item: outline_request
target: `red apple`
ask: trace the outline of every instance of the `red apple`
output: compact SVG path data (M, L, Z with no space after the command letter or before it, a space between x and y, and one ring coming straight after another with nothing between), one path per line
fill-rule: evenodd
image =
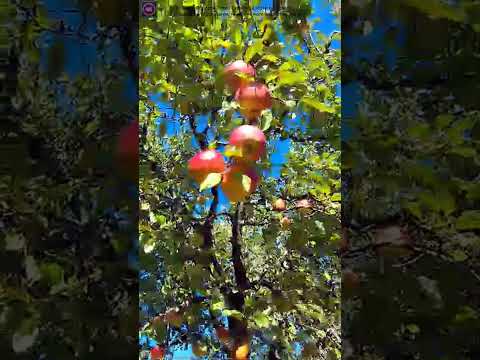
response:
M282 212L282 211L286 210L286 204L284 200L280 198L275 201L273 205L273 209L276 211Z
M230 343L230 339L231 339L229 331L222 326L216 326L215 329L217 336L220 342L225 345L229 345Z
M254 78L256 74L254 67L251 65L246 63L242 60L237 60L230 63L225 67L224 71L224 75L225 81L232 91L235 92L240 88L247 85L247 84L252 81L247 78L240 77L239 74L247 75L247 77Z
M223 173L225 169L225 164L223 156L219 152L215 150L206 150L199 152L189 160L188 166L188 170L191 177L200 184L206 178L208 174L213 173Z
M118 152L122 158L133 158L137 159L139 155L139 123L137 119L129 125L121 129L120 132L118 142Z
M150 350L150 354L151 360L161 360L163 359L165 354L165 350L164 348L157 345L158 346L156 346Z
M225 195L231 203L244 201L250 194L254 192L258 185L259 181L259 177L254 168L243 165L245 164L234 163L224 172L222 180L222 189ZM251 181L250 189L248 190L245 189L243 183L243 174L249 177Z
M241 156L242 160L251 161L257 161L260 157L264 155L266 150L266 138L264 134L258 127L251 125L243 125L233 130L230 136L229 144L237 148L241 151Z
M238 89L235 95L235 99L240 106L240 111L243 116L247 119L251 121L257 119L260 115L262 111L271 107L272 105L272 100L270 92L268 88L265 84L260 83L256 82L245 86Z
M116 152L118 168L121 176L130 181L138 181L139 165L139 124L137 119L130 124L121 129L117 141L117 147Z

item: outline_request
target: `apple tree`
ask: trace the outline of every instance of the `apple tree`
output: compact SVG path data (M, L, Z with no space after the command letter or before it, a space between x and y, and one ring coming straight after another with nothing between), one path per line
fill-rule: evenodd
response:
M144 343L141 354L143 358L162 358L189 346L197 357L245 359L340 359L339 263L337 249L340 243L340 100L336 91L340 78L340 53L330 45L339 38L339 33L323 34L314 28L311 2L302 0L274 6L272 11L263 13L256 8L258 1L176 2L161 0L156 18L142 19L140 29L140 208L140 335L157 341L156 348Z

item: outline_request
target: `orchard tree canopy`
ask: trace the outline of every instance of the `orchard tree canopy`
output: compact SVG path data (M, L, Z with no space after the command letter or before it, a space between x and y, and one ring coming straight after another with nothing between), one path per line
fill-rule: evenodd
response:
M257 11L251 1L216 1L204 3L193 1L174 2L163 0L158 2L159 11L156 17L142 20L140 28L140 218L139 222L141 275L140 280L140 335L156 340L158 347L150 355L159 357L192 345L194 354L211 358L260 359L340 359L339 262L336 252L340 241L340 100L336 90L340 80L340 53L330 45L339 38L339 33L323 34L314 28L310 1L295 1L268 14ZM256 190L242 202L230 203L217 179L212 178L200 185L187 173L189 159L202 150L215 149L224 155L227 167L231 165L235 151L226 145L233 130L249 122L263 130L267 140L266 153L255 165L260 178ZM267 86L272 98L271 106L261 112L256 122L250 122L239 112L240 106L222 74L226 65L236 60L241 60L255 67L255 80ZM141 356L147 356L152 348L145 343ZM286 209L273 204L279 199L285 200Z

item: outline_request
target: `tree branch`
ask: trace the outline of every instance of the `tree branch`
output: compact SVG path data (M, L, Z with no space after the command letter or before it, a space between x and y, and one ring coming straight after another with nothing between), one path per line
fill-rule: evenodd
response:
M216 209L219 203L218 188L214 186L211 191L213 198L209 211L208 215L205 221L202 226L202 232L204 241L202 246L202 250L209 251L212 249L214 243L213 230L213 223L216 217ZM208 148L208 144L203 134L198 132L194 117L193 115L188 115L189 123L194 135L202 150L206 150ZM216 272L220 275L224 272L214 254L210 254L210 261L213 265Z
M247 277L245 267L242 261L241 246L241 218L243 211L243 203L239 203L232 221L232 235L231 239L232 249L232 258L236 283L239 290L242 291L246 290L250 288L250 284Z

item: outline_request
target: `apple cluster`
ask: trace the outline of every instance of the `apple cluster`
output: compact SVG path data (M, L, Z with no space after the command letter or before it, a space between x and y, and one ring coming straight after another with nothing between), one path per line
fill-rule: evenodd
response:
M248 123L235 128L230 135L226 153L232 160L230 164L226 165L222 154L216 150L210 149L201 151L189 160L188 169L190 176L196 181L201 184L201 188L213 187L221 183L222 190L230 202L242 202L257 188L260 178L255 168L255 163L266 153L266 138L261 129L256 126L257 121L262 111L271 107L272 101L270 91L265 84L255 81L256 72L253 66L241 60L237 60L230 63L224 68L223 75L227 86L234 95L235 100L240 106L240 112Z

